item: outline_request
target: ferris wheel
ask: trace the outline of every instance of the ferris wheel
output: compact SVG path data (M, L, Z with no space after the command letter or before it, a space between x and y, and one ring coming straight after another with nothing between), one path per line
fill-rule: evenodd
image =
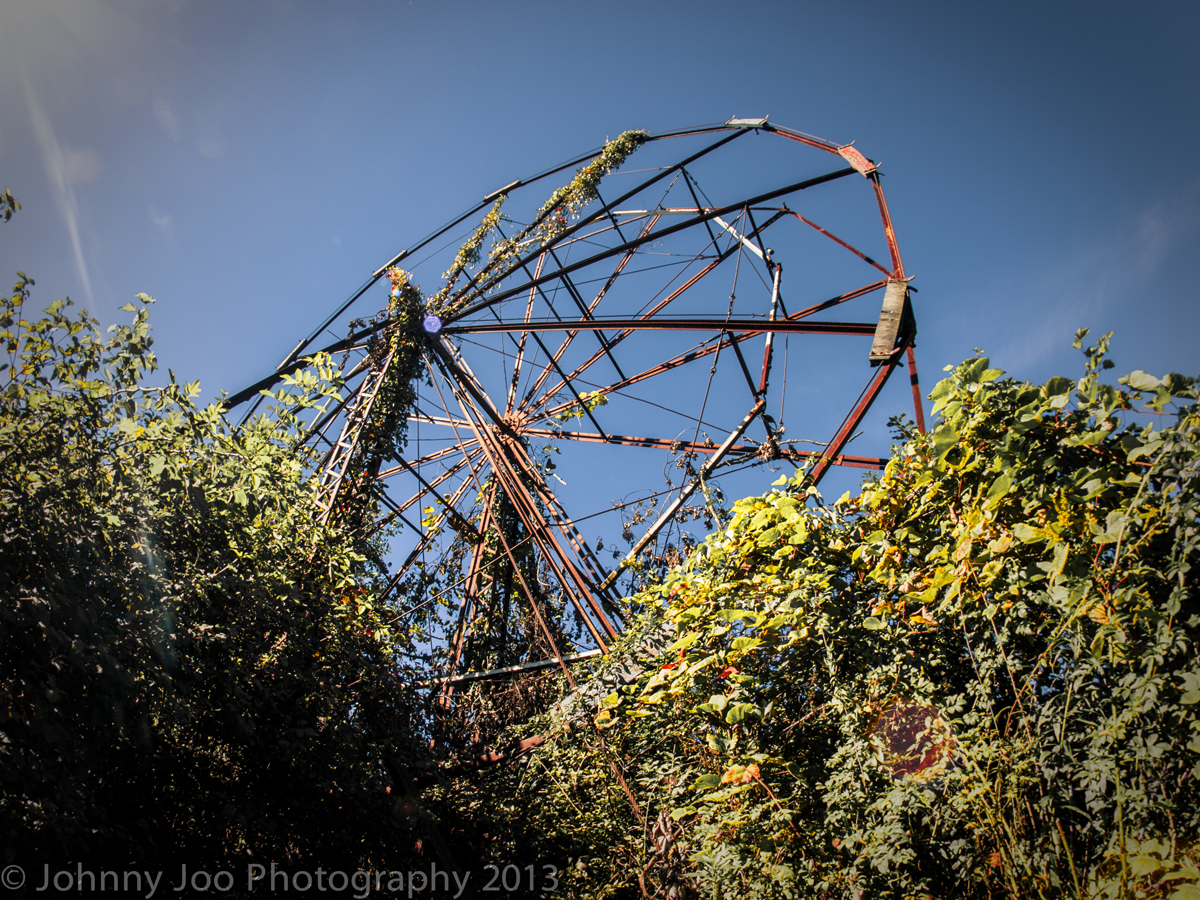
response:
M458 687L607 653L631 612L626 597L688 550L727 515L723 497L763 492L765 470L805 468L807 484L817 485L832 467L882 468L884 459L850 444L896 368L907 366L916 426L925 430L913 348L916 330L909 285L876 164L856 150L756 118L653 134L632 131L574 160L504 186L381 266L266 378L229 398L229 406L247 403L321 349L342 359L346 398L312 425L310 440L324 455L320 476L321 514L369 539L387 529L392 536L384 594L404 610L438 610L445 631L436 653L443 698ZM359 307L383 311L361 319Z

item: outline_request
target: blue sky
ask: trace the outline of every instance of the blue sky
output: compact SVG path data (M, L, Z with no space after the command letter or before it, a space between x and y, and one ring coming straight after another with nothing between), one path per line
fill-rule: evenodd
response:
M207 394L241 388L271 369L304 334L395 252L513 179L568 159L631 127L654 131L755 115L859 149L879 162L907 269L917 287L918 357L927 391L943 366L983 348L996 364L1025 379L1080 372L1073 329L1114 330L1117 370L1200 372L1200 318L1194 262L1200 258L1200 176L1185 161L1199 141L1200 57L1191 46L1200 18L1196 4L999 3L624 2L388 2L8 0L0 9L0 179L26 207L0 230L0 271L33 275L40 305L67 294L108 323L139 290L159 298L152 316L160 359L183 379L201 379Z

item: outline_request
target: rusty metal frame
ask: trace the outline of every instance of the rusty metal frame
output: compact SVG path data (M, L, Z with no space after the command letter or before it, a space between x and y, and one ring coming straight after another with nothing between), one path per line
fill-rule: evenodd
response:
M713 133L717 139L607 200L601 197L546 245L532 245L514 261L474 279L450 295L440 333L427 341L426 354L442 408L432 412L418 406L408 421L453 431L456 443L383 468L373 460L364 469L382 492L387 478L415 478L417 490L401 503L391 500L378 526L394 520L422 498L435 498L441 507L433 523L389 581L385 595L395 589L446 522L474 546L453 635L444 698L462 657L479 583L490 505L478 521L464 504L468 484L504 493L534 546L598 648L605 649L617 633L615 585L621 572L638 558L691 496L718 468L757 457L810 462L809 479L818 483L833 465L880 469L885 461L879 457L845 454L844 450L903 357L907 362L918 429L926 428L914 355L915 327L904 268L876 163L854 149L761 120L747 120L651 135L652 141ZM615 570L606 569L563 508L524 443L547 439L658 449L705 456L705 461ZM722 444L619 434L606 430L583 397L585 376L600 359L610 359L618 378L600 380L589 393L605 397L716 354L731 347L753 395L754 406ZM777 334L876 338L878 365L859 398L822 450L801 450L777 438L765 410ZM836 169L730 203L703 205L689 167L751 131L772 134L838 157ZM883 278L788 314L781 291L782 265L772 259L762 235L777 223L794 219L883 273ZM868 180L883 229L890 268L787 205L787 198L857 173ZM701 228L709 240L637 315L600 315L601 304L634 257L651 243ZM770 308L766 318L731 315L723 318L665 313L725 263L742 253L770 276ZM593 152L495 191L466 213L395 256L264 379L227 399L228 407L247 401L305 363L301 355L386 272L464 223L494 199L595 158ZM364 421L386 366L366 366L367 371L355 394L320 419L322 433L341 415L344 425L323 466L324 517L332 521L339 515L337 493L356 463L357 424ZM452 339L497 334L516 348L511 376L495 403ZM699 344L639 370L623 369L615 351L636 333L696 332ZM880 321L836 322L814 317L843 304L882 289L886 307ZM681 179L695 205L627 210L621 206L670 179ZM360 351L387 322L375 322L323 347L324 352ZM517 572L523 595L559 659L565 659L540 618L538 593ZM765 338L761 371L753 377L740 345L760 335ZM613 266L592 299L575 273L600 269ZM595 431L563 429L553 420L575 409L585 415ZM888 290L902 285L904 308L885 325ZM584 361L566 367L567 353L579 335L589 336ZM578 316L562 317L549 289L564 290ZM522 298L522 317L508 320L499 314L507 300ZM766 430L767 441L741 440L755 420ZM447 386L457 408L449 407L441 387ZM546 344L554 332L563 336L553 349ZM533 315L540 302L552 317ZM527 371L532 381L522 393L521 378ZM504 541L503 553L515 564L512 549ZM639 223L635 237L622 225ZM441 487L462 478L456 489Z

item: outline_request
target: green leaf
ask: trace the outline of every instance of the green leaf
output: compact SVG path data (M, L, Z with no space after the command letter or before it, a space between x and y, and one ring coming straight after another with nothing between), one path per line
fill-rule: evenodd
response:
M729 724L737 724L750 715L757 712L756 706L749 703L740 703L733 706L726 712L725 721Z
M1054 397L1069 394L1076 384L1073 380L1060 376L1054 376L1047 381L1043 389L1046 397Z
M981 381L984 373L988 370L989 360L987 357L978 357L965 365L961 373L962 380L967 383L973 383Z
M1012 533L1017 539L1023 543L1032 543L1044 539L1045 536L1042 530L1029 525L1025 523L1016 523L1012 529Z
M1141 370L1135 370L1128 375L1118 379L1119 382L1126 385L1132 389L1138 391L1153 391L1163 384L1161 380Z
M1162 867L1162 861L1153 856L1140 854L1128 858L1128 863L1131 873L1136 879L1148 875Z
M738 651L745 651L754 649L762 645L763 641L759 638L755 637L747 637L743 636L734 639L731 644L731 649Z
M932 433L933 455L939 464L954 446L958 443L959 435L950 425L944 424Z
M727 788L720 790L700 798L700 802L705 802L712 803L723 802L743 790L745 786L736 786L738 787Z
M1183 682L1181 689L1182 693L1180 700L1181 704L1190 705L1200 703L1200 673L1192 672L1184 672L1181 677Z
M745 609L722 609L715 612L715 617L721 620L729 622L737 622L741 621L752 622L757 621L759 614L757 611Z
M994 508L1000 499L1012 489L1013 482L1009 472L1005 472L996 478L988 492L985 504L985 508Z
M761 547L771 546L780 540L781 533L778 527L773 526L761 534L757 541L757 545Z
M869 616L863 622L863 627L868 630L874 631L883 629L886 627L886 623L881 619L874 616Z

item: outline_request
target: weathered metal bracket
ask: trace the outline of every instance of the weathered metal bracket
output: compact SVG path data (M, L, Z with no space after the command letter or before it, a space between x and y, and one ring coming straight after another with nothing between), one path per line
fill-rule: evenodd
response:
M874 367L889 362L896 352L908 305L908 294L907 281L899 279L888 279L881 311L869 356L870 363Z

